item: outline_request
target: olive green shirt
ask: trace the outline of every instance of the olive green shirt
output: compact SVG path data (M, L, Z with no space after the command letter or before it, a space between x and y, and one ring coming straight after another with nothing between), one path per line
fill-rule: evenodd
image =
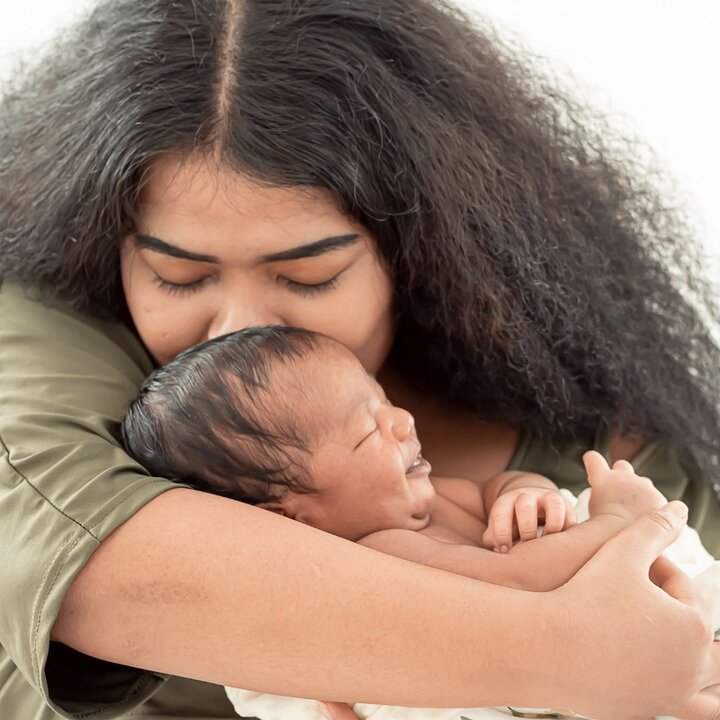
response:
M49 639L52 627L69 584L104 538L146 503L177 484L150 476L124 453L111 434L153 364L136 337L123 325L90 319L72 311L59 302L49 307L27 297L19 287L7 282L0 290L0 720L50 720L58 717L94 719L123 717L208 719L236 717L222 687L108 663L84 655ZM683 466L671 444L653 441L635 459L637 472L650 476L668 497L684 499L691 507L690 522L700 529L707 548L716 555L720 552L720 503L692 469ZM542 473L577 493L586 485L580 457L587 447L603 448L603 437L555 448L543 447L527 435L518 447L510 467Z

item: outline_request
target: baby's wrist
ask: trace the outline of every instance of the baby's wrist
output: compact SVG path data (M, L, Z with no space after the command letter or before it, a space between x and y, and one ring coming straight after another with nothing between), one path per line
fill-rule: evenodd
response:
M522 492L528 490L540 490L548 492L553 491L559 492L559 488L553 485L529 484L526 483L514 485L512 481L500 490L499 496L509 492Z
M616 525L621 528L634 521L639 515L627 507L621 504L609 506L598 512L591 512L591 520L598 521L608 524Z

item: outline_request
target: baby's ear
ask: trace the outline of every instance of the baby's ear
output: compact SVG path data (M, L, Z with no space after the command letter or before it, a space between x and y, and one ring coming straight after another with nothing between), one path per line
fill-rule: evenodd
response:
M291 517L286 511L286 510L282 504L277 502L269 502L267 503L260 503L256 505L256 507L270 511L283 516Z

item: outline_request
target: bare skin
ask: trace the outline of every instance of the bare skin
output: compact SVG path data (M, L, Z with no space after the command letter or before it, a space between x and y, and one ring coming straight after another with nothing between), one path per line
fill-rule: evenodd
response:
M585 460L590 484L597 488L591 520L577 527L574 510L552 481L538 474L512 471L500 473L483 484L468 479L431 476L431 466L423 457L413 415L390 402L380 384L368 374L352 353L331 339L318 339L318 346L287 363L274 363L259 398L260 406L283 427L298 426L305 439L305 449L286 448L291 462L307 467L314 492L309 494L285 490L278 500L261 503L260 507L397 557L499 585L533 591L548 591L562 586L610 538L637 516L664 506L668 502L647 478L638 478L627 461L618 461L612 471L598 452L587 452ZM187 399L189 413L194 413L192 397ZM243 491L252 496L254 487L252 482ZM245 392L241 385L230 392ZM544 536L536 538L541 524Z
M545 478L527 473L508 473L498 478L508 490L490 505L489 525L476 515L471 493L463 494L463 486L453 480L450 498L440 496L438 517L423 530L415 532L399 529L381 531L361 539L360 544L416 562L500 585L533 591L548 591L560 587L572 577L605 542L642 514L663 507L667 501L648 479L637 477L628 461L617 461L611 469L599 453L590 451L584 457L590 485L593 489L590 520L580 525L573 525L563 532L562 511L553 502L552 483ZM502 553L488 552L487 547L472 543L472 536L490 538L502 535L512 538L513 523L520 529L521 543ZM538 510L543 510L550 524L541 537L537 538ZM457 519L463 520L463 534L458 533L454 526ZM442 478L434 481L441 494L445 488ZM498 505L502 506L499 514L492 514ZM465 515L459 518L458 509Z
M690 720L711 720L720 706L716 691L702 689L720 682L720 654L712 642L707 615L683 576L665 562L655 566L656 587L648 577L650 565L679 532L682 521L668 510L643 517L614 537L564 586L547 594L529 593L498 587L394 558L239 503L178 488L155 498L101 544L69 589L54 628L54 638L96 657L219 683L283 694L340 701L352 697L382 704L420 706L546 705L557 703L600 718L632 718L667 713ZM374 251L373 239L340 213L329 198L314 191L259 189L242 178L193 160L183 166L171 158L155 167L140 203L138 229L180 249L213 256L218 262L173 258L169 253L138 246L137 236L127 237L121 248L123 281L130 312L146 345L159 363L200 340L254 324L277 321L326 333L352 349L370 373L379 373L393 336L390 281ZM283 266L266 256L354 232L361 241ZM487 479L503 468L497 456L492 465L449 474ZM492 427L503 436L500 455L510 456L517 436L515 429ZM337 277L335 288L296 293L287 281L318 285ZM547 647L558 642L571 652L547 664ZM489 451L491 433L480 430L472 443ZM161 287L156 278L181 286L195 283L195 290ZM440 456L443 444L430 435L427 446ZM425 426L426 418L409 403L404 403ZM475 450L465 449L459 456L474 461Z

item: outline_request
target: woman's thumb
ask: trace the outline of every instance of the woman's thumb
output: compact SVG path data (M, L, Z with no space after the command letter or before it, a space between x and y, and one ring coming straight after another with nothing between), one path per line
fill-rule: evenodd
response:
M687 522L688 508L682 501L672 501L663 507L639 517L621 531L613 540L621 547L623 554L627 557L632 557L633 564L637 566L637 562L641 560L643 565L648 568L666 548L676 540Z

